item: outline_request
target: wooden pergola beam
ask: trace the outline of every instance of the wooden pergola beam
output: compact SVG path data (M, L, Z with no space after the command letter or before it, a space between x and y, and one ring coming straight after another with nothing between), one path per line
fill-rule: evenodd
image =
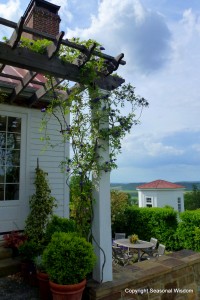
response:
M13 48L17 47L19 40L20 42L21 35L23 31L23 27L25 19L24 17L21 17L10 39L8 44Z
M10 103L12 104L15 100L16 98L25 88L32 80L37 74L37 73L32 71L28 71L28 72L22 79L21 77L21 82L15 87L9 98Z
M46 33L43 33L37 30L27 27L23 25L23 32L25 32L31 34L35 34L41 37L41 38L48 39L52 41L55 41L55 36L50 35ZM72 42L67 39L63 39L61 43L63 45L79 50L82 52L84 52L86 48L85 46ZM5 19L0 17L0 24L1 24L5 26L10 27L15 29L17 27L17 23ZM93 54L99 57L101 57L105 59L110 60L114 59L114 57L106 54L99 51L94 50ZM126 63L125 61L121 60L120 63L121 65L125 65Z
M10 79L17 80L22 82L23 78L23 77L18 76L4 73L0 73L0 77L8 78ZM33 84L42 85L42 86L46 83L37 80L32 79L31 82Z
M3 64L10 65L16 67L22 68L45 75L50 75L54 77L61 78L76 82L80 82L80 71L79 67L71 63L63 62L57 57L53 57L49 60L48 56L33 52L26 48L17 48L13 49L8 45L4 43L0 42L0 63ZM99 73L100 77L97 81L100 86L99 87L103 86L107 88L105 89L111 90L117 87L122 84L121 78L116 77L110 75L106 77L102 74ZM82 76L86 77L90 75L86 71Z
M64 79L59 78L55 78L54 80L53 78L52 85L45 84L45 85L36 91L30 99L28 99L28 106L31 107L37 102L44 96L54 88L60 84L63 80Z

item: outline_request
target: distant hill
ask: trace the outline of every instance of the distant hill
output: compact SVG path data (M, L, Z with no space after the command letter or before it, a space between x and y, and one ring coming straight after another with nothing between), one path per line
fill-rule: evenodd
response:
M141 185L147 182L138 182L136 183L111 183L111 189L115 189L125 191L136 190L136 187ZM191 191L193 189L193 185L196 184L200 189L200 181L192 181L194 182L186 181L182 181L178 182L173 182L180 185L185 186L186 189L184 190Z

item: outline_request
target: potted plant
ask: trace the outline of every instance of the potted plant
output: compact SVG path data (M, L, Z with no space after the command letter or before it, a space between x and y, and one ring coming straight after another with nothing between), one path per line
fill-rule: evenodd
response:
M50 290L49 281L49 277L45 269L44 265L42 261L42 255L37 255L39 256L35 257L34 262L36 269L38 282L39 284L39 291L40 299L43 300L50 300L52 299L52 295Z
M86 284L86 275L90 273L94 266L96 259L93 249L92 243L87 242L85 238L79 236L75 233L56 232L52 237L51 241L46 248L43 253L42 260L50 279L50 286L54 300L64 299L71 300L81 300L82 294Z
M136 243L139 239L137 234L133 234L129 236L129 239L131 243Z

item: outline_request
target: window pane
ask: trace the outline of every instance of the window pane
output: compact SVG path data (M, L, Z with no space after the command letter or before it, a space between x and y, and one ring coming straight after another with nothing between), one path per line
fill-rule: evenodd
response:
M4 201L4 185L0 184L0 201Z
M1 166L0 167L0 183L4 183L5 181L5 167Z
M0 132L0 146L1 150L3 147L5 150L6 146L6 133L2 132Z
M21 120L20 118L4 116L0 116L0 201L11 200L19 200L19 188L20 166L20 156L21 134Z
M5 165L6 153L6 149L1 149L0 147L0 165Z
M19 167L9 167L7 168L6 169L6 183L19 183Z
M16 149L20 149L21 137L19 134L12 133L8 133L7 136L7 148Z
M6 123L7 117L5 116L0 116L0 131L6 131Z
M8 149L6 153L6 165L9 167L15 166L19 166L20 164L20 150L13 150L9 149L11 150Z
M20 118L12 117L8 117L8 132L16 132L20 133L21 131L21 120Z
M5 196L5 200L19 200L19 184L6 184Z

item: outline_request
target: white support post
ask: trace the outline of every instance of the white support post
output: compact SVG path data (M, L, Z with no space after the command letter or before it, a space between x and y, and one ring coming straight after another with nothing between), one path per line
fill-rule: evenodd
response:
M99 179L94 173L93 176L93 186L94 184L93 193L94 202L93 207L93 212L94 214L92 228L93 238L94 236L93 243L94 247L97 258L97 262L95 267L93 271L93 279L99 282L103 282L112 281L113 278L112 273L112 251L111 238L112 240L111 231L111 216L110 193L110 172L102 171ZM101 163L109 161L109 142L101 139L100 144L102 147L98 149L97 155L99 155ZM101 124L101 128L108 128L109 124L108 119Z

